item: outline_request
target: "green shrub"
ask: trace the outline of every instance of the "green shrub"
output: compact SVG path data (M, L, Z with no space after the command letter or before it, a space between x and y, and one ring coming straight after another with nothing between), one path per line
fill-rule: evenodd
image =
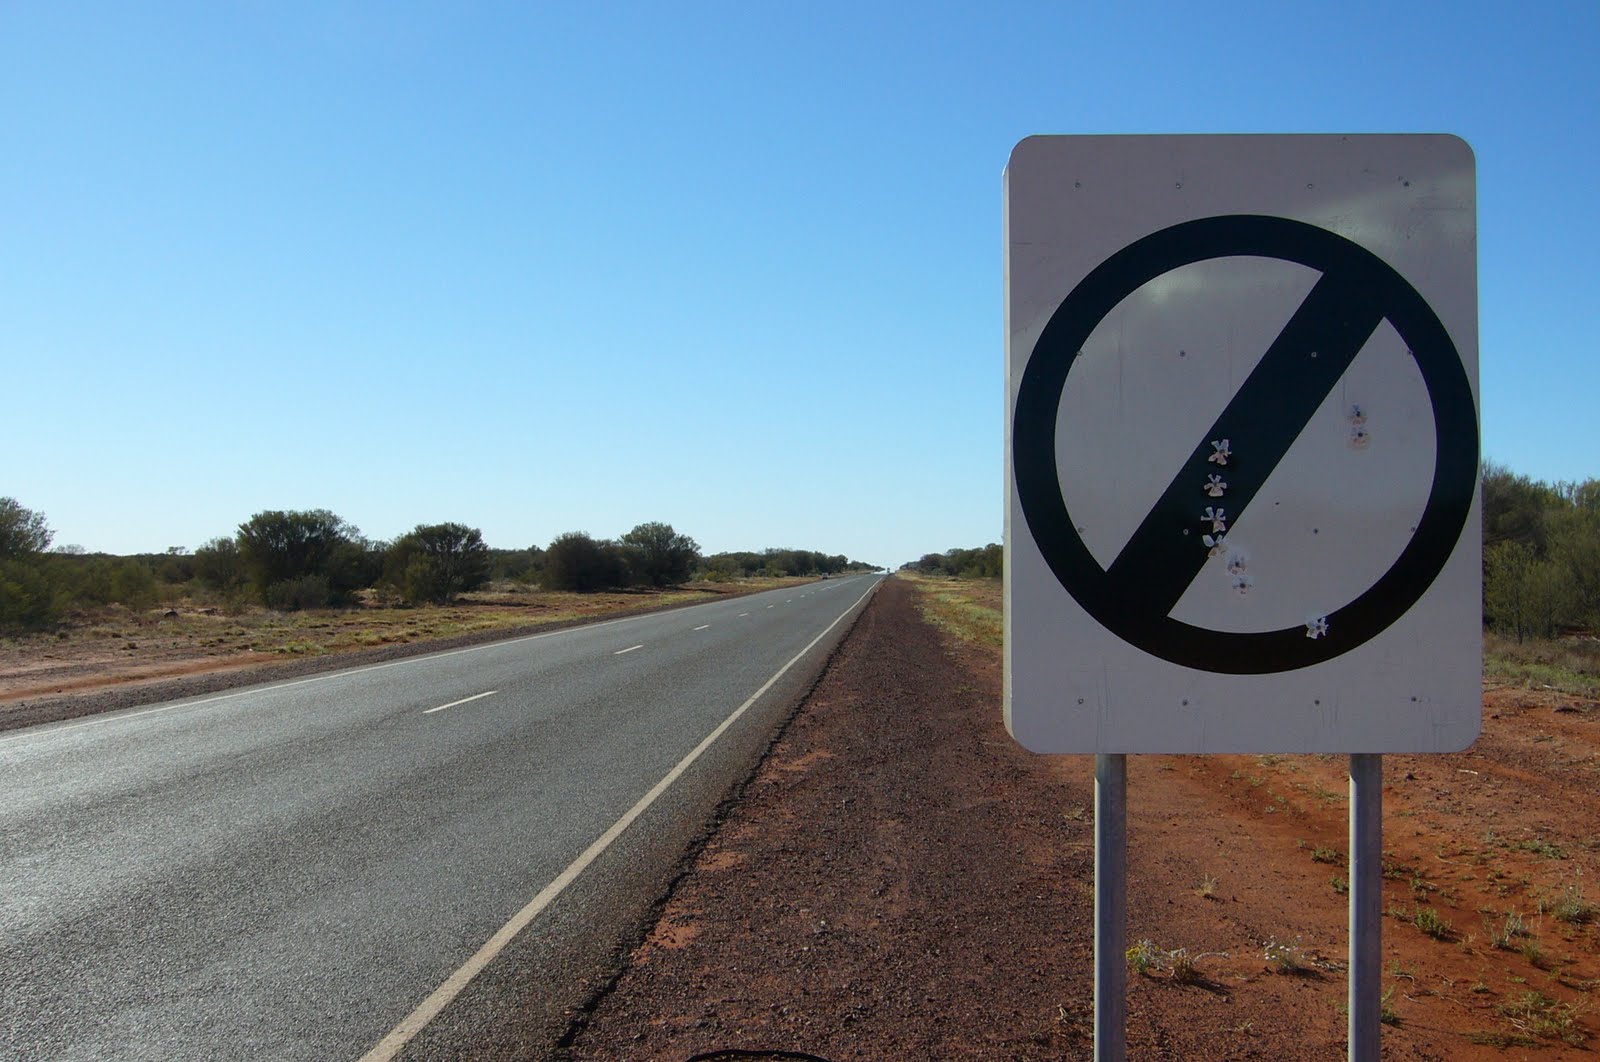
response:
M139 561L129 558L115 563L110 574L110 600L133 610L141 610L151 607L156 599L156 582L154 574L149 567Z
M584 532L569 532L556 538L547 550L542 582L549 590L586 592L627 587L630 581L626 558L621 548L613 541L597 541Z
M384 580L399 590L408 602L448 603L459 594L484 586L489 580L491 558L480 531L457 523L420 525L394 542L387 550L384 565Z
M46 576L39 566L28 561L0 560L0 631L21 632L48 628L61 620L65 610L64 597Z

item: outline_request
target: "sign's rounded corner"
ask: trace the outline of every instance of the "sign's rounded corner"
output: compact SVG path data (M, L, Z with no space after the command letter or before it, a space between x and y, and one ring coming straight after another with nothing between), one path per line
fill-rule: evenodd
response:
M1483 726L1482 712L1473 719L1470 730L1457 736L1458 741L1436 751L1440 753L1447 754L1463 753L1473 747L1482 736Z
M1463 161L1468 169L1475 173L1477 168L1476 151L1470 142L1461 135L1453 133L1441 133L1437 134L1441 141L1449 143L1451 147L1460 152L1464 157Z
M1016 142L1008 154L1005 168L1005 172L1009 173L1017 163L1020 157L1035 149L1038 144L1055 138L1048 134L1030 134L1023 137Z
M1016 720L1011 711L1006 711L1004 720L1005 728L1010 737L1024 750L1033 754L1050 754L1060 752L1048 741L1040 741L1047 736L1039 732L1037 728L1023 728L1020 732L1016 724Z

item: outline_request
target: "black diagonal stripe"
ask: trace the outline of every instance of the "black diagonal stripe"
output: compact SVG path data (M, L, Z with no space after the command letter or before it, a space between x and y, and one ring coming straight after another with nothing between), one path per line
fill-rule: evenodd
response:
M1241 515L1383 319L1376 291L1343 270L1323 275L1220 416L1202 439L1106 573L1125 612L1151 620L1168 615L1207 561L1202 514L1206 506L1225 508L1231 526ZM1234 455L1223 469L1209 461L1212 441L1229 438ZM1211 499L1203 489L1210 473L1220 473L1228 484L1225 496Z

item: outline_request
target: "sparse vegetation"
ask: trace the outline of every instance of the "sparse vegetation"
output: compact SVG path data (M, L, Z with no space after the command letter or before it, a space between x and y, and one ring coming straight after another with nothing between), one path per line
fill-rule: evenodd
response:
M1263 956L1276 973L1287 975L1301 975L1307 973L1309 968L1298 938L1291 942L1282 942L1270 938L1263 947Z
M1531 852L1543 858L1559 860L1567 859L1567 853L1561 845L1548 841L1542 837L1537 837L1517 842L1513 846L1514 848Z
M1569 883L1544 905L1544 909L1559 921L1574 925L1586 924L1594 919L1595 906L1587 901L1580 886L1575 883Z
M1161 948L1148 939L1142 939L1126 950L1125 957L1130 967L1138 974L1149 975L1164 971L1171 980L1180 984L1202 984L1206 980L1198 966L1198 960L1204 956L1192 955L1186 948L1167 950Z
M1529 935L1524 919L1517 910L1509 910L1498 923L1491 922L1487 927L1493 947L1502 950L1513 950L1518 940Z
M1572 1005L1558 1002L1539 992L1530 990L1502 1003L1497 1010L1518 1032L1540 1039L1555 1040L1571 1046L1581 1046L1587 1038L1577 1021L1578 1012Z
M1180 948L1168 953L1171 979L1180 984L1196 984L1204 980L1194 957L1189 954L1186 949Z
M1465 1034L1468 1041L1474 1044L1495 1047L1503 1050L1510 1047L1517 1046L1529 1047L1536 1046L1537 1042L1533 1037L1516 1033L1510 1033L1500 1030L1473 1030Z
M993 580L960 580L903 574L917 591L917 606L924 619L960 640L998 649L1003 644L1003 619L998 582Z
M1397 986L1392 986L1380 997L1380 1008L1379 1019L1381 1024L1397 1027L1403 1023L1398 1010L1393 1007L1392 1002L1397 990Z
M1415 927L1429 937L1439 940L1449 939L1453 932L1452 925L1440 915L1436 908L1417 906L1410 918Z

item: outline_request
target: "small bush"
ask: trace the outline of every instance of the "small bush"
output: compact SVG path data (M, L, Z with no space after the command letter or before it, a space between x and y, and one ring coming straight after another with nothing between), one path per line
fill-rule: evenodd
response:
M1288 975L1299 975L1307 972L1307 965L1298 939L1292 942L1279 942L1274 939L1269 939L1264 946L1263 956L1277 973Z
M1397 1027L1403 1023L1398 1011L1392 1006L1391 1002L1396 992L1396 986L1392 986L1381 996L1379 1019L1381 1024Z
M1431 907L1424 908L1417 907L1412 919L1414 925L1426 935L1435 939L1442 940L1449 938L1453 932L1451 924L1443 918L1435 908Z
M1580 888L1575 884L1568 884L1548 905L1546 909L1558 920L1573 925L1586 924L1594 918L1595 907L1586 900Z
M1172 980L1180 984L1196 984L1201 982L1203 978L1194 957L1190 956L1186 949L1180 948L1169 953L1167 957L1170 963Z
M1519 912L1513 910L1506 912L1502 921L1497 925L1492 923L1488 926L1492 947L1501 950L1512 950L1515 942L1518 938L1527 936L1529 932L1523 919Z

